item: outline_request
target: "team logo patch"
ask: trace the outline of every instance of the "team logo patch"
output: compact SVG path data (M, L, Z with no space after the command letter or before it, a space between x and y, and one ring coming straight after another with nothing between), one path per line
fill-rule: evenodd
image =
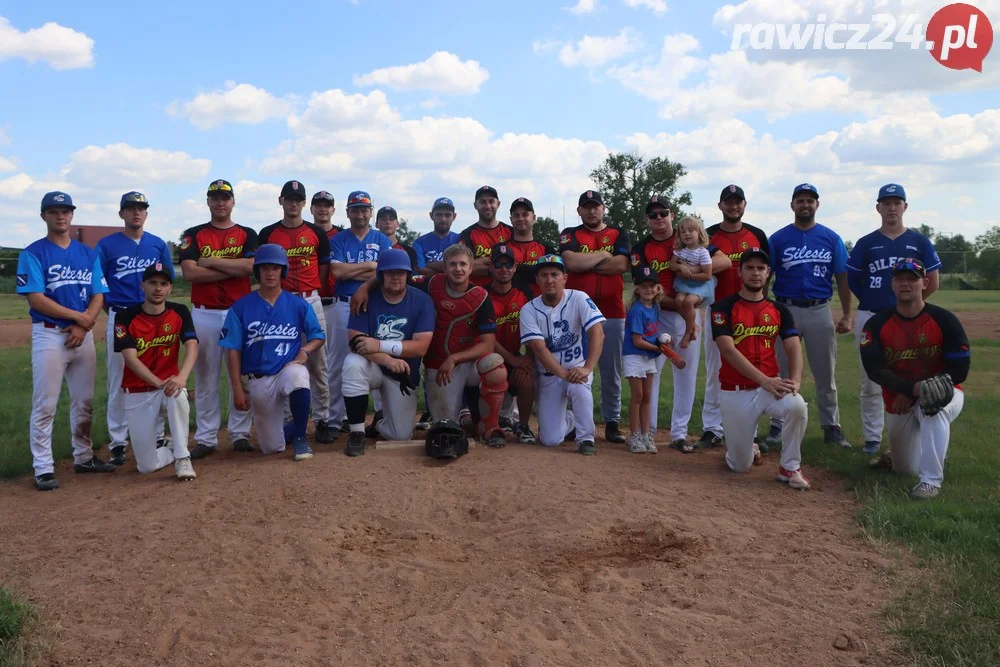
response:
M530 258L534 259L538 256L536 251L530 251L529 256Z
M27 274L16 274L16 283L18 287L23 287L27 285L28 281Z
M724 325L726 321L724 313L719 312L712 312L712 323L715 325Z
M169 333L172 329L171 325L168 323L164 323L162 327L163 332L165 333Z
M631 264L634 266L638 266L640 263L640 258L638 254L634 252L631 256Z
M191 245L191 239L188 235L181 238L180 250L184 250L188 249Z
M917 339L918 344L923 345L927 342L927 338L926 334L922 332L918 334Z
M749 249L749 243L746 241L742 241L740 244L741 249L745 251L745 250Z
M769 323L771 320L770 314L766 313L762 314L762 318L765 323Z
M863 347L869 345L872 341L871 333L867 330L862 330L860 337L860 345Z
M602 245L603 244L606 244L610 242L610 240L608 236L604 236L601 240Z
M228 245L234 245L237 243L236 238L231 236L226 239L227 246Z
M126 337L126 331L124 326L120 325L116 325L114 329L115 337L120 339Z
M444 308L450 310L454 310L456 306L454 302L448 300L444 300L439 304Z
M304 236L300 236L299 239L300 244L305 245L308 243L308 239Z
M563 243L569 243L570 241L570 236L567 234L564 234L560 235L560 242Z

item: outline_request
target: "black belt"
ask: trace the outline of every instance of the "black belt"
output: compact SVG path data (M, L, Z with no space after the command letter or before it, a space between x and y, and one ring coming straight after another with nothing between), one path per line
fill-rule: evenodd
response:
M269 375L260 373L247 373L246 376L249 380L258 379L266 377L269 377Z
M350 302L351 298L350 296L345 296L341 295L335 297L338 301L343 302Z
M326 306L332 305L334 303L335 297L321 297L321 305Z
M813 307L826 304L831 300L830 298L807 300L793 299L782 297L775 297L775 301L787 305L791 305L796 307L805 308Z

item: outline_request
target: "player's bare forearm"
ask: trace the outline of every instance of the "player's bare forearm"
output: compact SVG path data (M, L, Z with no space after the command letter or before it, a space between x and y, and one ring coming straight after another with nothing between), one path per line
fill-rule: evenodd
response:
M321 347L325 344L325 338L316 338L309 340L303 345L301 349L306 351L310 355L315 352Z
M373 277L377 266L377 262L365 262L352 264L341 262L336 262L330 265L330 269L336 280L352 279L363 280L367 280Z
M225 273L214 269L198 266L197 261L188 259L181 262L181 266L182 276L189 282L207 283L218 282L225 280L232 277Z
M553 354L545 345L544 340L531 340L526 343L526 347L533 353L541 365L550 373L559 377L563 377L565 371L556 360Z
M575 273L589 272L603 262L612 259L611 253L604 251L586 253L566 250L561 255L567 270L567 271Z
M635 333L631 334L633 344L637 349L650 351L658 353L660 352L659 347L648 342L643 338L641 334Z
M594 272L600 275L620 275L628 270L629 260L627 256L617 255L606 261L601 263L594 268Z
M147 368L138 357L136 349L129 348L122 351L123 360L126 366L137 376L147 384L154 387L159 387L164 383L160 379Z
M802 349L799 337L793 336L781 341L787 356L789 371L789 379L798 385L801 383L802 374L804 365Z
M502 356L506 363L516 365L519 363L519 357L508 350L498 342L495 342L494 351Z
M491 334L481 334L479 342L472 346L464 350L454 353L451 355L456 365L468 361L474 361L487 354L493 352L495 344L495 335Z
M441 260L436 262L427 262L425 268L421 272L425 275L432 275L436 273L443 273L445 269L444 268L444 264Z
M204 268L209 268L215 270L224 274L228 277L246 277L252 275L253 271L253 259L249 258L204 258L198 262L209 260L208 265L199 264Z
M925 300L939 289L940 281L940 273L938 269L927 274L928 286L923 292L923 297Z
M403 340L401 358L408 359L419 359L426 355L432 341L433 333L431 332L414 333L413 340Z
M178 374L179 378L186 382L196 362L199 348L199 341L194 339L184 342L184 358Z
M835 278L842 309L842 316L845 318L850 318L853 306L852 302L853 296L848 279L847 272L836 274Z
M54 318L70 320L76 322L82 311L77 311L63 306L46 296L44 293L39 292L37 293L30 293L26 295L29 306L36 311Z
M473 264L472 273L473 276L482 276L489 275L490 259L485 257L483 257L475 260Z
M768 378L751 363L735 346L732 337L728 336L719 336L715 341L719 349L721 356L738 372L743 376L755 383L762 385ZM796 342L799 340L794 338Z
M731 269L733 263L729 256L721 252L716 252L711 259L711 272L713 275L718 274Z
M242 393L242 381L240 376L242 372L241 363L241 351L237 350L227 349L227 363L231 386L234 391L238 388Z
M330 264L320 264L318 271L319 277L319 281L320 285L327 285L330 275Z
M591 370L596 368L602 352L605 338L603 328L603 324L595 324L587 331L588 345L588 354L584 365Z

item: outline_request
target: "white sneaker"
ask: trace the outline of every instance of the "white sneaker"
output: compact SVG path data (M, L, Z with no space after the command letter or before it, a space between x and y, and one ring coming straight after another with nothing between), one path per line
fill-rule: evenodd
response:
M910 495L916 499L930 499L938 496L940 492L940 488L925 482L921 482L912 489Z
M654 442L654 436L652 432L648 432L644 434L645 440L646 453L657 454L657 449Z
M629 451L632 453L645 453L647 452L644 435L639 433L632 433L628 439Z
M801 470L789 471L780 466L776 478L777 481L787 483L791 488L801 490L807 490L811 488L809 481L802 475Z
M175 473L178 480L187 481L193 480L197 476L193 468L190 457L175 460Z

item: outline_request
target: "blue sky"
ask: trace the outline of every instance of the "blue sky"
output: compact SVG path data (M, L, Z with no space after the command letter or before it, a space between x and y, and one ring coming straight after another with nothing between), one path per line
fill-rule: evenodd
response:
M44 233L36 206L47 189L67 189L78 203L76 224L117 224L117 197L130 188L145 191L152 203L148 229L168 239L206 219L203 192L210 179L226 178L237 185L237 220L258 229L281 216L275 197L282 182L295 177L312 190L330 189L341 204L351 188L369 189L377 205L392 204L419 230L430 229L426 213L434 197L448 195L460 203L457 228L473 223L472 192L483 183L496 185L504 202L528 195L538 210L575 225L575 197L591 185L587 175L610 150L633 150L682 162L690 172L682 185L694 194L696 211L714 222L717 191L732 181L745 187L750 201L746 219L772 232L789 221L787 201L794 184L813 181L822 193L819 218L852 239L878 225L873 195L882 182L901 181L910 195L908 222L973 236L1000 222L985 196L1000 178L1000 48L990 53L981 72L946 70L923 51L896 48L890 52L730 51L734 23L811 21L820 14L860 23L875 13L916 14L924 24L943 1L750 0L737 4L622 0L480 3L335 0L284 7L257 2L221 7L189 2L162 4L0 3L0 245L21 246ZM1000 28L1000 0L975 3Z

